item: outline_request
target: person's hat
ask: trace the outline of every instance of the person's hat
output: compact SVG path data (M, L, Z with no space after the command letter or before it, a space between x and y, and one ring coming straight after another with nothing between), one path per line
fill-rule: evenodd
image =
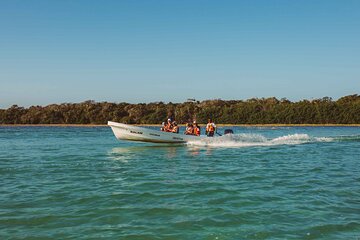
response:
M169 117L167 121L171 121L171 119Z

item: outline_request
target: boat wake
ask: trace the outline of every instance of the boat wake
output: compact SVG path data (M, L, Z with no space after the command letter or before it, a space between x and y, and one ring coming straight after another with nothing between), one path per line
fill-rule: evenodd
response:
M200 146L225 147L240 147L263 146L290 145L295 145L307 143L318 142L325 142L340 141L342 137L312 137L307 134L295 134L287 135L270 139L263 136L259 134L231 134L223 136L211 138L207 138L197 141L188 142L187 145ZM358 136L359 142L360 140L360 136ZM345 140L346 138L342 139Z

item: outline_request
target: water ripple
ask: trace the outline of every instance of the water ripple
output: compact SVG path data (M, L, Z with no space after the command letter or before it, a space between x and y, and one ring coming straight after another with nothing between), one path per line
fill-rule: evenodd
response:
M0 239L50 238L69 239L107 238L124 239L356 239L360 237L360 147L359 143L360 128L233 128L239 134L230 139L220 139L201 144L171 146L143 145L116 141L108 128L0 128Z

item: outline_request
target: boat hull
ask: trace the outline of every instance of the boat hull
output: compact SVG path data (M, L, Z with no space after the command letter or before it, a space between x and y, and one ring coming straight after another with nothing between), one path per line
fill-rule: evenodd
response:
M200 140L202 137L198 136L188 135L159 131L147 128L134 126L115 122L109 121L108 120L108 124L111 128L116 138L120 140L157 143L183 143Z

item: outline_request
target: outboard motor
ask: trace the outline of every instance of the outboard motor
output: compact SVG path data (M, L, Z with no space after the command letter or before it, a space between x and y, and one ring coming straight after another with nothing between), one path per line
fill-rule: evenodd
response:
M224 135L231 134L233 134L234 133L232 129L225 129L224 131Z

